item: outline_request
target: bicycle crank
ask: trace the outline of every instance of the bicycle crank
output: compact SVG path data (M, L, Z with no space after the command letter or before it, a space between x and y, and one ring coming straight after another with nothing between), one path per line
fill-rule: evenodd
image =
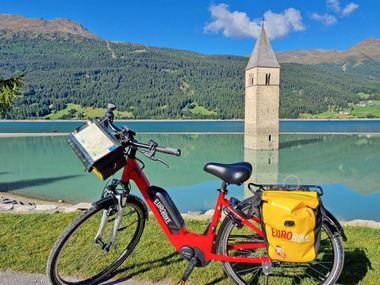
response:
M198 258L196 257L192 257L194 258L191 258L188 265L183 274L179 283L180 285L184 285L189 277L193 270L199 262Z

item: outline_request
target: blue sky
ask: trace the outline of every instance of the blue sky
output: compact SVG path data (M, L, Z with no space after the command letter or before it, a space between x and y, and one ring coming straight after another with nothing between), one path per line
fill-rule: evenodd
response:
M380 1L374 0L260 0L223 0L219 1L183 0L149 0L143 1L111 0L105 1L91 0L0 0L0 13L18 14L29 17L53 19L59 17L69 18L78 22L104 39L142 43L147 45L191 50L211 54L226 54L245 55L250 53L254 44L260 22L263 17L266 29L272 40L272 46L276 51L294 49L323 48L344 50L369 37L380 38Z

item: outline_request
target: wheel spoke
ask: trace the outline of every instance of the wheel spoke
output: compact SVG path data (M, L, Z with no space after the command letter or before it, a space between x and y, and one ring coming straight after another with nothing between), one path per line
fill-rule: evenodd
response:
M325 275L323 273L311 266L308 266L308 269L312 270L321 275Z
M262 268L259 266L252 269L253 268L250 268L238 271L236 272L239 273L254 272L256 272L260 270Z
M255 272L251 279L249 280L247 284L251 284L256 278L258 274L261 270L261 269L260 265L257 270Z
M330 268L322 264L333 264L330 262L317 262L312 264L320 266L328 270L330 269Z
M85 269L87 269L88 268L90 264L89 260L96 260L95 257L99 256L99 252L94 252L93 254L88 256L85 261L84 264L86 265L82 267L77 273L75 277L78 279L81 277L81 273L85 271Z

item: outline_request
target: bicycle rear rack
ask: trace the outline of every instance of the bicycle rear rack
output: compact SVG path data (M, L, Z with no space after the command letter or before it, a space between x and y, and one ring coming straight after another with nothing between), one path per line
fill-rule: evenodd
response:
M249 183L248 185L248 189L253 193L258 190L267 191L265 190L269 190L288 191L314 191L318 192L321 197L324 193L323 189L322 187L318 185L300 184L301 185L293 184L261 184ZM252 188L256 186L256 189Z

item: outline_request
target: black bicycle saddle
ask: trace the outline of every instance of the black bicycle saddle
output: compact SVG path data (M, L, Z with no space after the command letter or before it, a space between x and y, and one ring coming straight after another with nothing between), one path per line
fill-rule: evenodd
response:
M240 184L249 179L252 172L252 165L247 162L239 162L237 163L228 164L216 163L207 163L204 167L204 171L216 176L221 179L225 182L229 184Z

